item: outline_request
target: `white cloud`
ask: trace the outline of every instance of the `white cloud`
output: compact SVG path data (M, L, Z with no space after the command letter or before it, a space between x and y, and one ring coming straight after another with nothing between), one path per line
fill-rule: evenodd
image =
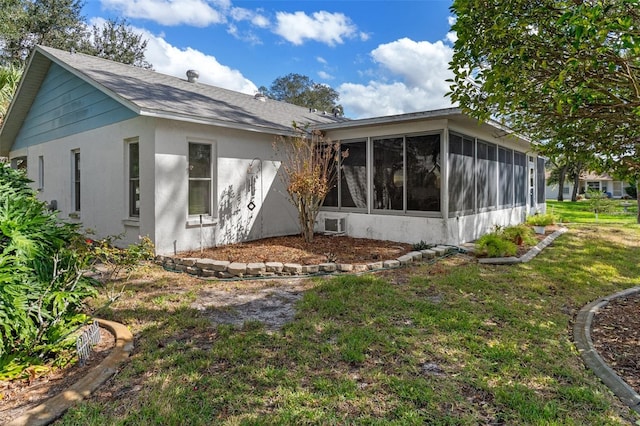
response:
M230 10L230 16L233 20L238 21L248 21L255 26L261 28L267 28L270 24L269 19L265 16L255 11L249 9L243 8L235 7Z
M331 80L335 77L334 76L324 71L318 71L318 73L317 73L319 77L325 80Z
M163 25L172 26L185 24L197 27L205 27L212 24L224 23L226 20L224 11L230 6L229 0L217 1L195 0L101 0L104 8L115 11L127 18L134 18L147 19Z
M433 43L426 41L418 42L404 38L393 42L379 46L371 52L371 56L378 65L380 70L376 79L365 84L344 83L337 89L340 94L340 101L352 117L359 118L451 107L451 101L443 95L450 90L445 80L454 76L448 68L453 52L452 48L441 41Z
M198 70L200 75L199 80L204 83L248 94L256 94L257 86L238 71L219 63L216 58L193 49L189 48L183 50L169 44L165 40L146 31L137 29L148 42L145 58L153 65L155 71L185 79L187 69L193 69Z
M343 43L345 38L349 38L354 36L356 32L356 27L348 17L341 13L330 13L326 11L314 12L312 17L301 11L293 13L281 12L276 13L276 19L277 23L274 32L295 45L301 45L307 40L311 40L323 43L332 46Z

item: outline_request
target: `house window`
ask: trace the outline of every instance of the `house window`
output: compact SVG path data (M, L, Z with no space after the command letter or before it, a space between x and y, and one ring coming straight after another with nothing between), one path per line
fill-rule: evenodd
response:
M613 189L612 187L613 192L612 193L613 197L622 197L623 193L621 192L623 191L622 182L620 181L613 181L612 184Z
M139 148L139 142L132 142L128 144L128 166L129 188L128 187L129 194L129 217L139 217L140 213L140 183Z
M586 181L587 189L587 190L600 191L600 182L598 181L588 181L587 183Z
M472 213L475 205L474 166L474 140L467 136L450 133L449 138L449 209L451 215Z
M15 157L11 159L11 168L18 170L27 170L27 158L26 156L23 156L19 157Z
M39 155L38 160L38 189L41 190L44 188L44 157Z
M521 206L526 204L527 190L526 192L527 180L527 156L523 153L514 151L514 186L515 206Z
M193 143L189 143L189 181L188 194L189 198L188 205L188 215L204 215L211 216L212 194L212 146L209 144Z
M546 184L545 183L545 159L539 156L537 159L537 203L544 204L546 200L545 193Z
M373 141L373 171L374 175L373 188L373 201L375 209L388 210L404 210L404 184L405 180L404 171L404 159L403 138L397 137L395 138L377 139Z
M569 195L570 193L570 187L568 186L564 186L563 189L563 195Z
M488 209L496 206L497 202L497 161L496 156L497 150L496 145L481 141L477 141L476 183L477 205L478 209Z
M441 180L440 167L440 134L434 134L430 135L406 136L406 158L407 168L406 184L407 192L407 210L436 212L440 211Z
M509 207L513 205L513 197L514 193L513 188L513 151L499 146L498 151L499 175L499 205L503 207Z
M337 180L337 184L329 193L322 205L332 207L366 209L368 197L367 172L367 141L342 142L340 148L341 152L348 151L348 156L342 159L341 167L338 172Z
M72 203L73 211L77 212L81 212L81 186L80 151L75 149L72 153L72 177L73 181L72 196Z

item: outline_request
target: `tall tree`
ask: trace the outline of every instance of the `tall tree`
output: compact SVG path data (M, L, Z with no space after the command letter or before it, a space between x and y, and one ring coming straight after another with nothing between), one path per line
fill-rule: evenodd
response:
M102 25L94 25L91 30L80 43L79 51L95 56L147 69L152 69L152 64L145 60L145 52L148 41L143 39L142 35L137 33L130 27L125 19L109 19Z
M0 66L0 126L2 125L4 118L22 74L22 69L12 65L8 66Z
M287 102L296 105L331 113L337 112L342 113L342 106L337 103L339 97L339 93L327 85L316 83L307 76L290 72L288 75L275 79L270 88L260 87L260 91L264 94L273 99Z
M26 59L35 45L40 44L67 50L77 46L78 42L84 35L85 27L81 13L83 2L79 0L0 0L0 40L2 47L0 51L0 61L5 64L22 64Z
M508 117L510 126L544 140L551 134L564 132L572 127L588 145L581 147L595 154L620 158L624 156L638 159L640 134L640 0L490 0L454 0L452 10L458 18L452 29L458 34L451 66L455 76L451 86L451 99L477 118Z

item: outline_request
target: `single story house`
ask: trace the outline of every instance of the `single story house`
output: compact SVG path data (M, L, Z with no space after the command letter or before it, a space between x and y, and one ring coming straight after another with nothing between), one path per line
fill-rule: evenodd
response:
M577 194L584 194L589 190L594 190L606 193L613 198L622 198L630 195L626 193L625 188L631 186L627 183L615 179L606 173L602 174L598 174L593 172L585 172L580 175ZM547 185L546 194L547 199L558 199L559 185L556 183ZM563 188L563 195L565 200L570 199L573 189L574 184L573 179L566 179Z
M25 168L43 200L59 211L60 217L80 223L100 236L122 235L122 244L133 243L142 235L149 235L160 255L298 232L297 214L286 197L280 174L281 159L272 146L277 137L293 135L292 122L321 130L331 140L350 152L339 172L338 184L328 196L317 221L318 232L340 232L352 236L415 243L457 244L475 239L495 226L521 223L527 214L545 210L544 160L533 153L529 142L496 122L480 123L455 108L356 120L272 100L197 83L195 71L182 79L86 55L39 46L34 50L0 132L0 155Z

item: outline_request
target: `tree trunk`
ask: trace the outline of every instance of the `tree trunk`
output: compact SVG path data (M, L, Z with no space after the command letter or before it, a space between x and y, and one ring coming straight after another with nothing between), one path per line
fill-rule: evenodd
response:
M575 168L575 171L573 188L571 201L574 202L578 201L577 200L577 195L580 181L580 177L582 168L582 164L578 163Z
M636 192L637 208L638 206L637 213L637 223L640 224L640 179L637 179L636 182Z
M563 191L565 179L566 177L567 166L566 164L559 168L558 169L558 184L559 188L558 192L557 201L562 202L564 201Z

